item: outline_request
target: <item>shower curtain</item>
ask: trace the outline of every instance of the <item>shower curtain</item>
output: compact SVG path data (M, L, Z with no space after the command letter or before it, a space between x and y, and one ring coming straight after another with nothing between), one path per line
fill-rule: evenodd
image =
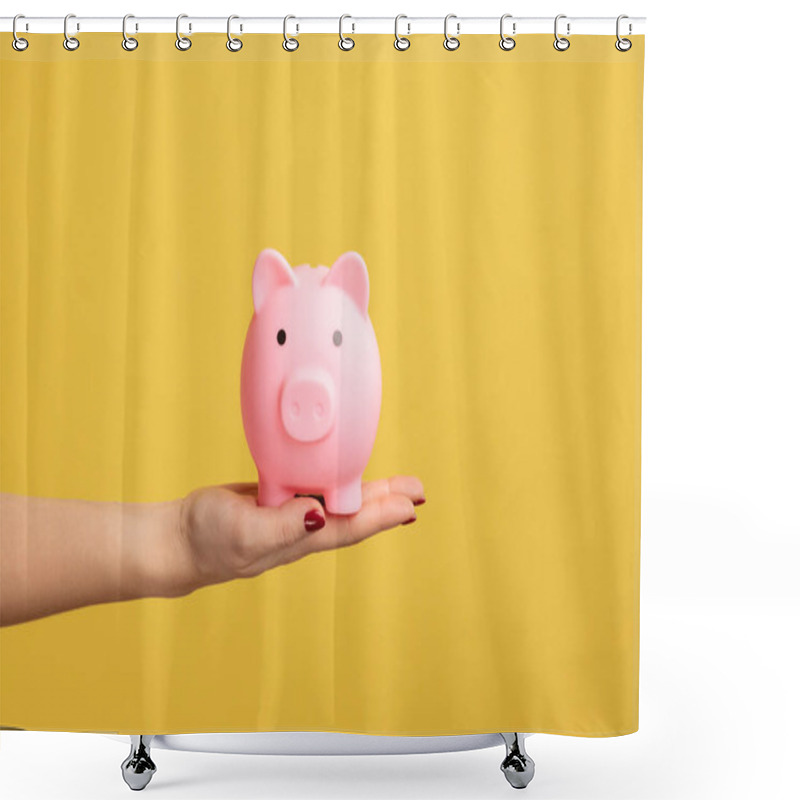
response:
M136 51L123 50L118 34L85 34L73 53L58 35L30 35L28 50L19 52L1 35L2 224L0 478L3 497L79 499L134 509L183 497L199 487L258 479L243 428L239 391L242 350L253 309L251 275L257 253L272 247L295 265L330 266L345 252L358 251L369 270L369 309L382 364L382 401L377 434L363 479L415 474L424 484L426 500L413 524L266 571L174 597L144 597L77 608L0 628L0 725L25 729L133 733L321 731L420 736L512 731L605 736L633 733L638 726L642 96L644 39L635 35L629 52L617 51L614 36L575 36L564 53L545 35L524 36L506 53L493 35L464 36L456 52L442 48L442 36L414 35L408 51L395 50L393 36L361 35L350 52L340 50L337 35L300 35L296 52L284 51L280 35L246 35L240 52L229 52L224 34L197 34L183 53L170 34L142 34ZM131 552L119 552L117 570L125 572Z

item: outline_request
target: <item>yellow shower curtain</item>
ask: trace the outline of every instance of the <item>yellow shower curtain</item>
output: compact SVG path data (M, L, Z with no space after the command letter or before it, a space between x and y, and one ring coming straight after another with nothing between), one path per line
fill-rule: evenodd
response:
M510 53L498 48L498 36L464 36L457 52L444 50L441 36L417 35L406 53L396 51L391 36L359 36L352 52L340 51L336 35L303 35L297 53L284 52L279 35L252 35L238 54L226 50L224 34L195 34L190 51L178 52L172 34L142 35L136 52L123 51L117 34L85 34L77 51L65 51L60 35L29 35L29 49L17 53L1 34L1 124L0 490L13 495L146 504L181 497L199 486L257 479L241 425L238 370L252 306L250 276L256 253L273 246L294 264L330 264L347 249L361 252L370 270L370 309L383 365L383 403L375 446L365 478L411 473L423 479L427 500L414 525L391 530L350 548L321 553L250 578L207 587L182 598L144 599L90 606L0 629L0 725L25 729L146 733L305 730L401 735L436 735L512 731L608 736L633 732L638 726L642 36L620 53L612 36L574 36L569 51L556 52L551 36L524 36Z

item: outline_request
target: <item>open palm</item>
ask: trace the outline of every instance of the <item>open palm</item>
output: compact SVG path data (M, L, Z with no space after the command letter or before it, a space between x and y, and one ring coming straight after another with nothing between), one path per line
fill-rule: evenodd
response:
M252 577L274 567L294 561L312 553L355 544L380 531L416 520L415 507L425 501L422 482L414 476L396 476L363 483L362 507L358 513L344 517L327 513L317 498L305 496L295 497L277 508L259 507L257 503L258 486L254 483L241 483L202 488L190 493L182 502L177 543L187 584L193 588L243 577Z

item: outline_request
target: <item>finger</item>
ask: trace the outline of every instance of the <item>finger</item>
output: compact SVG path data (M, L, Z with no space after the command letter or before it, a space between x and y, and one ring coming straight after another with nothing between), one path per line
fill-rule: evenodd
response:
M392 476L387 479L380 479L364 483L362 487L362 496L365 503L373 499L390 494L403 494L410 498L415 505L420 505L425 502L424 488L420 479L414 476L401 476Z
M325 527L287 549L287 555L294 559L310 553L353 545L381 531L412 522L417 519L412 500L404 494L389 493L376 498L362 505L362 509L356 515L346 516L328 515Z
M277 508L254 506L249 516L245 536L245 550L249 560L256 561L264 557L290 548L302 539L313 535L327 524L326 516L323 507L316 499L309 497L297 497L287 501Z

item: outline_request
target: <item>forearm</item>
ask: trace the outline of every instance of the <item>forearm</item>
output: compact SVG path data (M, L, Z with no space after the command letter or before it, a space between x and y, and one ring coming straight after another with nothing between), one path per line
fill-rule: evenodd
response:
M126 504L40 498L3 494L0 498L0 625L13 624L87 605L152 596L176 596L191 590L183 579L182 555L179 551L180 501L148 504Z

